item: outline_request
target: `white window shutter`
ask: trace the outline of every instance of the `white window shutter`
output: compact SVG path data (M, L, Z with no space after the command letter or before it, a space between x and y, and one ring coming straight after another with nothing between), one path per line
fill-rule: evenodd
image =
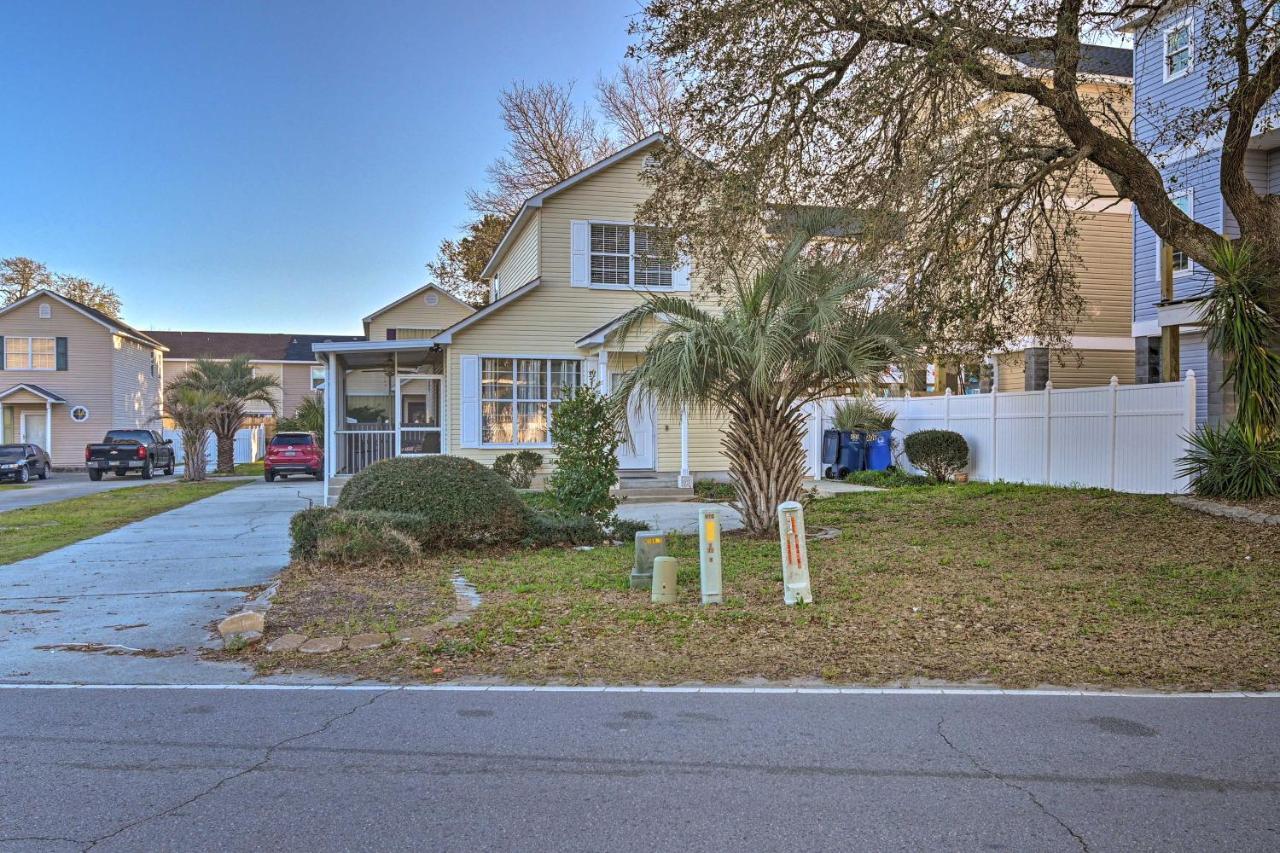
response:
M672 270L672 289L675 291L682 291L687 292L691 290L690 277L691 268L687 260L682 258L678 260L678 265L674 266Z
M589 221L575 220L570 222L571 234L571 257L570 261L571 285L577 287L585 287L589 285L589 260L590 228Z
M475 355L463 355L460 360L461 376L461 398L460 443L461 448L476 448L480 446L480 358Z

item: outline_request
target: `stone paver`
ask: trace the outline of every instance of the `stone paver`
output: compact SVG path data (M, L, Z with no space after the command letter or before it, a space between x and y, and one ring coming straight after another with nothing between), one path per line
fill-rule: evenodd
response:
M265 628L264 614L260 611L243 611L227 617L220 621L218 625L218 632L224 637L234 634L242 634L248 632L256 632L260 634Z
M307 636L299 634L286 634L279 637L267 644L266 649L269 652L289 652L296 651L301 645L307 641Z
M336 636L323 637L313 638L303 643L298 647L297 651L304 654L319 654L335 652L341 649L344 644L344 638Z
M390 636L385 633L366 633L353 636L348 639L346 643L347 648L354 651L358 651L375 649L390 641Z

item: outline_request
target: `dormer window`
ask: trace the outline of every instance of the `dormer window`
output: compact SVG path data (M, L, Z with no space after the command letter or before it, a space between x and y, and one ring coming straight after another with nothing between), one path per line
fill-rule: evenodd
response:
M1164 50L1164 81L1168 82L1185 76L1191 70L1193 62L1193 21L1188 18L1163 30Z

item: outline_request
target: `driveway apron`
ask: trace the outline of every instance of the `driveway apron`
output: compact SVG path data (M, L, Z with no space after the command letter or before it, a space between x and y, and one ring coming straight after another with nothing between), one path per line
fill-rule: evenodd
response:
M288 522L293 513L320 500L320 483L307 481L248 484L46 554L0 568L0 681L111 683L214 682L249 680L253 672L237 665L201 662L197 651L211 641L209 625L240 605L250 591L268 584L288 561Z

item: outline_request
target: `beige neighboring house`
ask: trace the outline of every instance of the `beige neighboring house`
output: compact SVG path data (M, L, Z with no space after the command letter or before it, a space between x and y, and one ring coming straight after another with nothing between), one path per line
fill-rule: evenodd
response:
M492 289L492 303L478 310L447 300L435 287L420 290L367 317L368 342L316 344L313 349L327 368L328 462L336 476L354 473L376 460L398 455L452 454L490 465L502 453L531 448L551 460L548 425L563 388L592 382L607 390L636 363L646 341L640 334L620 341L614 333L618 320L649 293L674 293L704 304L712 304L688 268L671 264L653 252L649 230L634 222L636 209L650 193L640 179L648 151L661 140L656 134L622 150L526 201L482 274ZM622 477L648 483L689 485L697 474L723 474L728 467L720 449L721 432L715 420L664 411L642 400L630 408L630 443L618 451ZM437 329L429 335L410 337L402 329Z
M311 346L317 342L362 340L359 336L187 331L147 331L149 336L163 344L167 350L164 356L164 374L166 382L172 382L188 371L197 359L227 360L238 355L247 355L251 358L254 373L273 376L281 387L274 393L277 410L281 417L291 417L305 398L316 396L324 380L323 368L317 365ZM249 423L265 423L273 419L270 407L262 403L252 403L248 409L254 416Z
M0 439L5 443L32 443L44 447L56 467L77 468L83 465L85 444L99 441L109 429L156 428L161 404L164 344L108 315L47 290L41 290L0 309L0 335L4 341L0 359Z

